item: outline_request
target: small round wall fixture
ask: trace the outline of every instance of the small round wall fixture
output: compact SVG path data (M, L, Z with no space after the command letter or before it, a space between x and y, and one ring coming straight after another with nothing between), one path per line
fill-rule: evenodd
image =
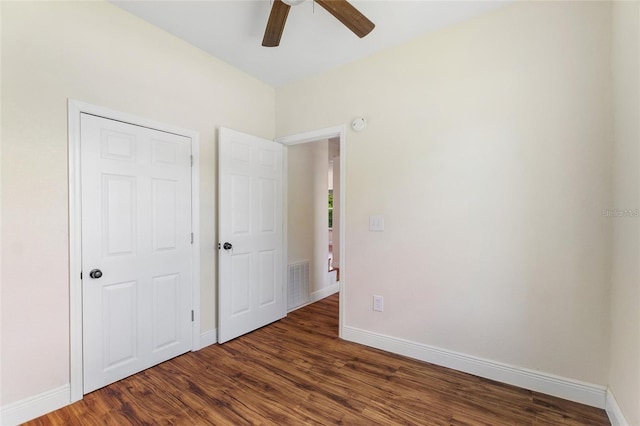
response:
M354 119L351 125L354 131L359 132L365 129L367 125L367 122L365 118L361 117Z

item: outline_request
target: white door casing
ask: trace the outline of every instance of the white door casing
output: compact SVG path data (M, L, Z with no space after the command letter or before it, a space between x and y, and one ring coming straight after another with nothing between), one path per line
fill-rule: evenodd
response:
M283 267L283 148L278 143L221 127L219 134L219 243L219 289L218 342L222 343L275 321L286 315L286 306Z
M83 392L87 393L190 350L192 346L192 252L191 199L191 139L187 137L81 113L81 136L82 258ZM91 270L101 270L102 277L90 276Z

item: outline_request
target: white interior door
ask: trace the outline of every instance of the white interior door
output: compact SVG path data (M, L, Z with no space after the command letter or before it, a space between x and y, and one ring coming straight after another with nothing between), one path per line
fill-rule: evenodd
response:
M222 128L219 134L219 257L219 308L218 341L222 343L282 318L286 315L286 308L283 278L283 226L282 203L283 153L282 145L265 139Z
M82 113L81 120L83 318L83 372L84 394L190 350L192 321L191 264L191 144L190 138Z

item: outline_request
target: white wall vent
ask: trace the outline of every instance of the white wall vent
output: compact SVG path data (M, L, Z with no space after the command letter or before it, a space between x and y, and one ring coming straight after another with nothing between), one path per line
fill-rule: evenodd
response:
M288 311L290 311L305 304L310 302L310 262L308 261L288 265L288 280L287 284L288 290L288 300L287 298Z

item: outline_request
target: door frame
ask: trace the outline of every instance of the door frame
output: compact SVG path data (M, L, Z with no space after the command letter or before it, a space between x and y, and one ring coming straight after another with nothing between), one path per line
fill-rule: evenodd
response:
M345 299L347 271L345 267L346 252L345 247L346 221L345 209L346 189L346 129L345 125L340 125L336 126L324 128L274 139L276 142L280 143L285 147L327 139L339 138L340 154L340 182L339 213L340 229L339 236L340 252L339 263L340 267L339 296L339 337L343 338L343 331L345 316ZM288 196L288 180L287 176L288 172L288 153L286 148L283 154L283 186L283 219L284 223L283 236L283 277L287 277L288 249L288 214L287 210ZM289 293L285 291L285 296Z
M193 164L191 170L191 193L192 229L194 236L191 255L192 291L192 308L194 312L194 320L192 324L192 351L200 349L200 264L199 159L199 133L164 123L68 98L68 158L69 206L69 266L70 360L70 403L83 399L83 358L82 281L80 275L82 269L81 190L81 137L80 128L81 114L85 113L109 119L180 135L191 139L191 153L193 157Z

